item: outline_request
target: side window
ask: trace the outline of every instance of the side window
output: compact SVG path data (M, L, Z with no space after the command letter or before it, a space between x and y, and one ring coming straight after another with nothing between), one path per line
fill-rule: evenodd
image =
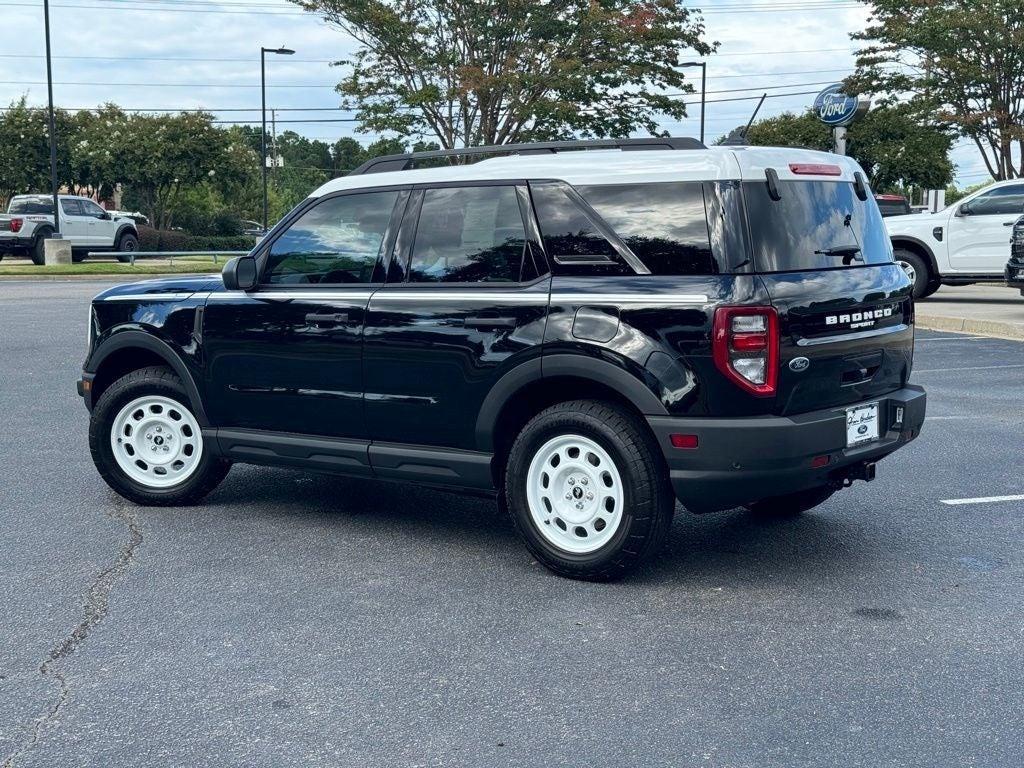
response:
M81 202L77 200L63 199L60 202L61 208L65 216L80 216L84 215L81 208Z
M92 216L98 218L102 216L105 212L100 206L93 202L83 200L78 202L82 205L84 215Z
M654 275L712 275L721 271L712 251L702 184L698 182L682 182L591 186L578 187L578 191L630 249Z
M586 213L558 184L531 184L531 192L546 251L556 264L564 265L601 263L616 274L622 271L615 248L601 233Z
M328 284L365 283L370 281L399 193L394 191L339 196L322 201L301 215L272 245L264 275L264 284Z
M481 186L474 187L429 189L425 191L410 260L409 278L410 282L517 282L521 280L526 237L515 186Z
M1024 185L1009 185L992 190L977 197L969 203L970 215L1008 215L1024 213Z

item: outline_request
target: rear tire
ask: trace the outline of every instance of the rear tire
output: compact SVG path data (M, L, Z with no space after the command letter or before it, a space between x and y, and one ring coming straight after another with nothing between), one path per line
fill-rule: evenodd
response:
M646 426L631 414L611 403L592 401L572 401L551 406L532 419L517 436L508 457L504 491L512 521L532 554L547 568L563 577L594 581L617 580L662 549L671 525L675 502L664 461Z
M822 504L834 494L835 490L829 486L824 486L781 496L767 498L745 506L751 513L758 517L766 519L778 519L793 518Z
M32 248L30 253L30 257L34 265L41 266L45 265L45 239L49 237L51 233L47 232L39 235L33 243Z
M904 271L913 282L913 299L921 299L937 290L937 285L934 290L929 292L929 288L932 282L932 278L927 263L918 254L905 249L899 248L894 250L894 258L896 262Z
M216 456L204 441L186 391L179 377L168 368L155 366L136 370L115 381L100 397L91 414L89 433L90 450L97 469L108 485L120 495L138 504L163 506L192 504L204 497L220 483L230 469L231 463Z

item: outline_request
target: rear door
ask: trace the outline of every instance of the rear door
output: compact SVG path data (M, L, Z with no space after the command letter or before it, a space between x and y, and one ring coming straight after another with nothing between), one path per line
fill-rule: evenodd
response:
M62 213L61 226L62 237L71 241L72 245L77 248L85 248L93 246L90 227L93 219L85 214L80 199L59 199Z
M860 200L850 179L821 177L803 178L781 173L775 200L765 181L745 181L743 188L754 265L779 315L780 353L776 412L790 414L861 401L902 388L910 376L913 347L913 313L910 282L892 259L891 245L874 199Z
M486 396L504 374L526 362L540 358L551 281L535 239L526 184L511 182L430 186L414 191L386 285L371 297L364 339L365 405L375 471L386 476L401 476L402 451L382 444L432 445L465 450L477 449L476 420Z

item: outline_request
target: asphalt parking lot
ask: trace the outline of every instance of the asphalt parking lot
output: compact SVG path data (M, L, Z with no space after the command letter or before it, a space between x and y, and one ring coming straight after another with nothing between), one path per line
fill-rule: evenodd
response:
M1024 500L976 501L1024 494L1021 466L1024 343L920 330L914 379L929 390L929 418L919 441L879 465L878 480L838 494L817 511L791 522L760 523L740 511L697 517L679 510L668 550L657 562L622 584L596 585L557 579L532 561L492 503L422 489L239 466L202 507L173 509L135 508L107 490L88 458L86 412L73 388L84 352L86 303L102 283L0 283L0 491L3 624L0 664L0 766L730 766L1018 766L1024 744Z

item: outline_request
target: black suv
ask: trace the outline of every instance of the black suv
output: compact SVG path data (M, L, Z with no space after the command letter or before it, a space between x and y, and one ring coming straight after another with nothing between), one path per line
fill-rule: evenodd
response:
M379 158L321 188L279 223L251 254L230 261L221 277L163 279L112 288L94 299L89 320L89 351L79 388L91 413L90 448L101 475L118 493L140 504L192 504L217 486L233 462L294 467L497 494L533 555L566 577L615 579L663 546L677 500L694 513L744 506L761 515L789 515L810 509L856 479L872 480L876 462L917 436L925 416L925 393L909 383L914 341L911 283L897 265L877 206L860 169L847 158L799 149L708 147L687 138L522 145Z

